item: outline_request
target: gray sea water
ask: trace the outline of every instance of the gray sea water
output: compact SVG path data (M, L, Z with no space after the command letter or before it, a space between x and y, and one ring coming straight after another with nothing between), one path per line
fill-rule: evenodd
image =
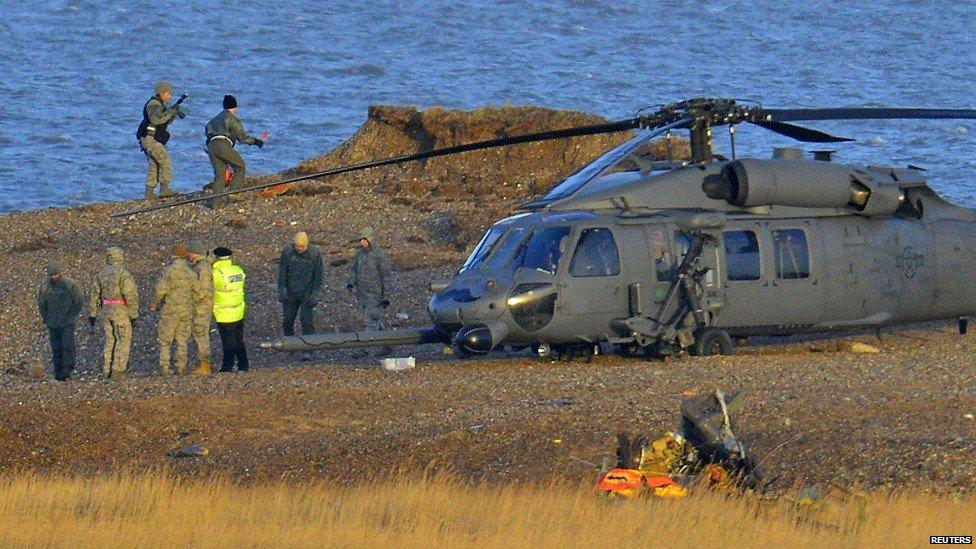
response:
M116 1L0 1L0 212L137 197L142 193L146 163L133 135L156 80L172 81L176 94L188 93L188 117L171 125L176 189L193 191L213 177L203 145L203 124L218 111L225 92L238 96L242 121L255 136L266 128L272 134L265 149L243 148L252 174L282 170L342 143L362 123L370 103L466 108L514 103L583 110L615 118L629 117L639 108L702 95L757 100L769 107L872 106L976 107L974 84L976 3L953 0L886 1L784 0L643 1L603 0L499 1L485 4L447 1L203 1L187 4L141 0ZM922 165L941 194L964 205L976 205L976 123L969 121L876 121L817 124L820 129L858 138L857 143L837 145L839 161ZM767 156L771 147L792 142L756 129L737 132L739 152Z

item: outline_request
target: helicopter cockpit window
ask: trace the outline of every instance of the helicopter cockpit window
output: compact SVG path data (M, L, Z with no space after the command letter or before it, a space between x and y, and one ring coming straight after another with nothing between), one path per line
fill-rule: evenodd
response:
M500 239L492 252L488 255L486 269L489 272L495 272L505 268L516 251L524 241L526 236L526 229L518 227L511 230L507 235Z
M781 279L800 279L809 277L809 255L807 242L804 232L799 229L785 229L781 230L772 230L772 236L775 256L776 276Z
M517 268L536 269L555 274L560 259L565 250L566 241L570 231L570 227L545 227L536 229L529 240L521 247L514 260L513 265Z
M576 277L616 276L620 271L618 250L612 233L607 228L591 228L583 231L579 239L570 267L570 275Z
M474 267L480 266L494 248L499 239L507 228L503 226L495 226L488 230L459 271L462 272Z
M728 231L723 232L728 278L731 281L759 280L760 276L760 253L756 233L752 231Z

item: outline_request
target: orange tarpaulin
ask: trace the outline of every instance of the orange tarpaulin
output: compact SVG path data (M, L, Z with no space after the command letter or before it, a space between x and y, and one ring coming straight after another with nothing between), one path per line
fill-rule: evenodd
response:
M674 482L670 477L659 475L647 477L640 470L618 468L608 472L597 482L597 488L611 494L618 495L632 499L638 497L646 484L653 496L661 498L679 498L687 496L688 490Z
M643 487L645 482L643 473L638 470L617 468L609 471L598 481L597 486L598 489L629 498L636 498Z

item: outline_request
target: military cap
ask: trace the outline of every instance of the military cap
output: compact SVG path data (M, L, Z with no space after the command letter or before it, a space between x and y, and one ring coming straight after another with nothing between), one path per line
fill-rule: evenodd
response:
M371 243L374 243L375 237L375 233L372 227L366 227L361 230L360 235L360 239L364 239Z
M191 241L187 248L188 252L198 255L204 255L206 252L206 248L201 242L197 241Z
M223 99L223 103L222 104L224 109L232 109L237 107L238 105L237 101L235 97L231 95L225 95Z
M52 262L45 266L45 272L48 276L52 276L61 272L61 266L57 263Z
M161 81L156 84L155 89L155 93L159 95L166 93L172 93L172 87L169 83L164 81Z
M106 249L106 254L109 261L116 263L121 263L124 259L124 251L119 247L113 246Z

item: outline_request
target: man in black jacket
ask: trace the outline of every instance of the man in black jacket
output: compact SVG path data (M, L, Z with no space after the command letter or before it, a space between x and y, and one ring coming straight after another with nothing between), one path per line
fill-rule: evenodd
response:
M300 232L295 235L293 243L288 244L282 251L279 264L277 290L279 300L282 304L283 313L283 332L285 336L293 336L296 316L300 315L301 328L303 335L314 333L313 311L319 299L323 280L323 269L321 253L317 247L310 244L306 232Z
M85 298L78 284L69 278L63 276L59 265L51 262L45 269L48 279L39 289L36 296L38 308L45 325L49 330L54 376L59 381L67 380L74 368L75 358L75 321L84 306Z

